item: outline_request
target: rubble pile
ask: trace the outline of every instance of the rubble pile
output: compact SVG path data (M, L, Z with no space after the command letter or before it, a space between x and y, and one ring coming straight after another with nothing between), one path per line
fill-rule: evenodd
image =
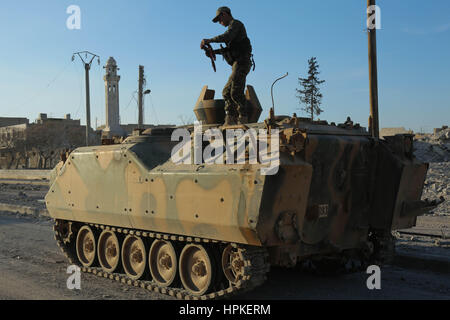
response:
M450 162L440 162L438 163L431 163L428 170L422 195L423 200L427 198L431 200L438 198L442 196L446 200L441 204L437 208L433 210L433 214L444 215L450 215Z
M429 166L422 196L422 199L427 198L431 200L438 198L442 196L446 201L438 206L433 212L433 214L442 215L450 215L450 128L443 127L445 128L437 130L432 134L421 134L415 136L414 145L414 153L417 159L424 162L428 162Z
M417 159L424 162L446 162L450 161L450 128L439 131L434 134L421 134L415 136L414 145L415 151L414 153Z

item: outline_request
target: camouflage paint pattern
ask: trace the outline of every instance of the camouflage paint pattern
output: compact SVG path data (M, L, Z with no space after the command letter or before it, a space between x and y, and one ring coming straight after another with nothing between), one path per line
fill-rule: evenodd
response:
M280 128L280 167L278 173L272 176L261 175L261 164L227 165L174 165L170 159L171 150L177 142L170 141L170 134L150 134L128 138L123 144L77 148L65 163L61 163L54 169L51 187L45 199L50 215L54 218L171 234L268 247L272 264L290 266L305 257L335 253L348 249L364 248L371 230L389 231L395 229L413 227L417 216L409 208L420 200L428 164L418 162L413 156L411 138L404 134L385 140L373 139L363 128L328 125L321 122L312 123L298 118L279 117L270 126ZM269 126L265 123L249 124L249 128L261 129Z

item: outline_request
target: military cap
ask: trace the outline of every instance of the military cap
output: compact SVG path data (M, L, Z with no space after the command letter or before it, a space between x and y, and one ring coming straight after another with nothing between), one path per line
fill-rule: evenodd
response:
M229 14L230 15L231 15L231 11L228 7L224 6L222 7L221 7L217 9L215 18L212 20L214 23L218 22L220 14L223 12L225 12Z

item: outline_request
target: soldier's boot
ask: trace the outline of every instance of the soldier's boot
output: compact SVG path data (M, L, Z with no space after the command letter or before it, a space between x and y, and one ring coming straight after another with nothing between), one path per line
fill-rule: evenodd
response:
M226 93L225 88L223 94L224 95L225 105L224 110L225 108L225 120L224 125L236 125L237 123L237 112L236 107L233 102L229 97L229 93Z
M242 124L240 125L246 124L248 123L248 119L247 115L241 114L239 114L239 117L237 122L239 123L237 124Z
M238 124L243 125L243 124L247 124L248 122L248 117L246 116L240 116L238 119Z
M225 120L224 125L233 125L237 124L236 117L230 113L227 112L225 116Z
M241 101L237 102L237 108L238 120L238 124L243 125L248 123L248 118L247 111L245 108L245 96L241 97L243 101Z

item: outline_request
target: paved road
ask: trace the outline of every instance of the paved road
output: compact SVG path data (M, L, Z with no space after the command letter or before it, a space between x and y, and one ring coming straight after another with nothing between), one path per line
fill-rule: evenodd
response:
M44 218L27 217L8 213L0 213L0 299L147 299L154 300L171 298L138 288L130 287L111 280L99 278L90 274L81 274L81 290L67 290L66 282L69 275L66 272L68 264L53 239L52 222ZM450 299L450 270L448 265L424 263L414 257L410 259L398 259L397 265L381 268L381 290L368 290L366 286L367 274L361 273L322 277L287 269L273 268L269 274L267 282L256 290L237 297L237 299ZM448 248L440 248L439 255L447 253ZM421 249L417 246L409 249ZM402 243L403 248L409 246Z

